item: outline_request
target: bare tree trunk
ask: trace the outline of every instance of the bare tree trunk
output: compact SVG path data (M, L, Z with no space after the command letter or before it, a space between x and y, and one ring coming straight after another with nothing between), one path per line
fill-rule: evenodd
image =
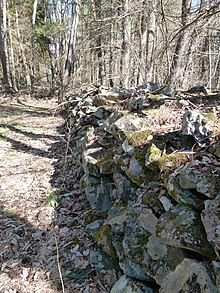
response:
M139 66L138 83L140 84L144 82L145 81L152 81L153 79L153 58L155 45L156 35L156 25L155 4L155 0L151 1L144 1L140 19L140 34L139 32L140 45L139 56L140 56L139 60L140 60Z
M109 83L112 88L114 84L113 79L113 61L114 63L113 57L113 53L114 37L114 27L113 20L111 21L110 30L110 42L109 59ZM111 0L111 15L113 12L113 1Z
M13 45L12 41L11 26L10 15L8 18L8 30L9 34L10 50L9 58L10 69L11 83L13 88L17 91L16 79L15 77L16 75L15 70L14 53Z
M145 79L146 65L146 59L147 41L147 19L145 9L146 9L145 6L142 12L141 11L140 20L140 33L139 31L140 37L139 35L140 42L139 63L138 74L138 78L137 82L138 84L142 84L143 83ZM143 4L145 5L146 0Z
M6 1L2 1L4 2L0 3L0 57L2 65L2 73L3 75L2 82L6 89L10 87L8 76L7 64L6 49L6 33L4 29L6 16L5 17L6 9ZM3 19L3 23L2 25L2 21ZM3 8L2 6L3 3ZM3 14L4 11L4 16Z
M171 66L169 76L167 81L177 86L180 86L181 81L180 80L182 75L184 74L181 68L181 61L184 59L184 62L187 62L184 58L187 48L188 48L187 44L188 40L188 32L184 29L179 35L177 41L174 54L173 57ZM188 0L182 0L182 13L181 18L182 28L186 28L187 20L189 15L191 2Z
M148 21L147 40L147 46L146 65L146 79L147 81L151 81L154 79L153 76L153 72L154 68L153 63L153 58L155 46L156 32L156 25L155 4L155 0L151 1L148 1L149 8L148 15Z
M131 48L131 17L127 14L129 14L130 6L130 0L124 0L123 4L124 10L124 18L122 24L122 57L121 63L122 67L121 74L121 85L127 88L129 87L130 69Z
M76 37L78 24L79 18L79 7L80 3L76 1L73 5L72 3L71 18L69 30L69 33L68 48L67 48L65 64L62 81L60 94L59 95L59 102L62 102L63 97L68 83L72 73L74 57L74 52L76 41Z
M34 0L33 8L32 21L32 69L31 86L31 90L33 93L34 89L35 73L35 30L36 16L38 0Z
M27 59L24 52L23 43L20 31L19 22L18 12L15 6L15 10L16 24L17 36L18 40L20 40L19 44L19 48L22 61L25 71L26 84L28 89L31 89L31 77L27 62Z

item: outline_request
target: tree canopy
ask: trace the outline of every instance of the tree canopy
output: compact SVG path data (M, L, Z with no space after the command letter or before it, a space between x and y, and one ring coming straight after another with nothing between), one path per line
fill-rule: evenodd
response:
M147 0L110 0L106 1L98 0L28 0L22 1L2 0L0 7L0 48L2 87L18 90L34 91L38 88L46 89L52 92L57 92L61 98L69 86L75 87L85 83L92 83L110 86L135 87L146 81L152 81L177 87L189 87L200 83L211 89L219 88L220 80L219 76L220 66L220 37L219 24L220 2L216 0Z

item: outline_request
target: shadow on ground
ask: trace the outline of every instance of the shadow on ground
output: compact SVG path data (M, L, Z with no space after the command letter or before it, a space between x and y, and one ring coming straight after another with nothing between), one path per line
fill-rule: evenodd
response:
M83 208L84 197L79 190L78 183L71 178L71 168L73 168L70 157L68 155L66 143L63 137L64 129L62 125L57 128L61 136L54 135L38 134L20 129L13 125L2 123L0 127L8 127L11 131L19 133L32 140L46 138L52 140L50 147L47 151L32 147L21 141L7 137L1 133L0 139L6 139L16 151L44 157L56 159L53 164L54 169L50 179L51 188L57 197L58 203L49 202L49 207L45 205L45 201L41 203L42 208L32 217L36 219L35 225L32 225L27 218L20 216L12 210L8 210L4 203L0 198L0 262L1 266L0 283L0 292L12 292L6 290L16 290L14 292L40 292L44 293L57 292L63 292L62 281L65 288L65 292L85 292L81 289L75 290L75 284L80 284L83 280L91 278L96 273L87 260L88 247L82 231L83 219ZM47 116L46 111L36 111L21 109L14 107L0 105L0 116L2 110L6 114L12 115L14 111L31 115ZM84 275L80 274L70 277L76 258L82 265Z

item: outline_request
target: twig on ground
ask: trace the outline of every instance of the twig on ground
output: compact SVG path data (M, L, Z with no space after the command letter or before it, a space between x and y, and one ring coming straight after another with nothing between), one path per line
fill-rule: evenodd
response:
M62 275L60 263L59 259L60 255L59 255L58 240L57 242L56 232L54 232L55 238L56 249L57 255L56 253L57 259L57 263L59 274L60 279L62 287L62 292L65 293L65 289Z

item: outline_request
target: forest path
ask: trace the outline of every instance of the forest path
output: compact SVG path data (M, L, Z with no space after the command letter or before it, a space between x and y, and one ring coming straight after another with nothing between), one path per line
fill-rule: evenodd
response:
M0 106L0 230L0 292L26 293L75 292L103 292L103 289L98 288L91 277L95 272L89 263L88 258L90 247L90 242L84 232L83 227L83 211L85 204L84 197L79 190L79 183L72 180L71 175L71 155L66 154L67 147L62 130L63 119L54 114L57 106L56 102L52 100L38 100L34 99L18 100L9 98L1 101ZM73 269L77 269L78 274Z

